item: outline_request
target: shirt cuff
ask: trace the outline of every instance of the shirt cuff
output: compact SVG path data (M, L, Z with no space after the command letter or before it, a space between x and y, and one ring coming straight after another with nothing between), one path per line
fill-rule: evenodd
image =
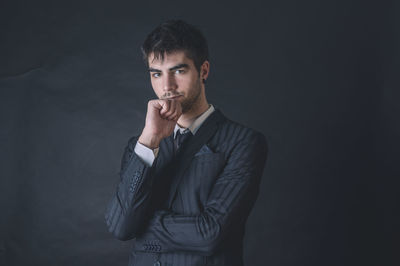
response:
M134 150L140 159L142 159L148 166L152 166L153 163L158 154L159 150L159 147L158 147L153 150L140 143L138 140L137 142Z

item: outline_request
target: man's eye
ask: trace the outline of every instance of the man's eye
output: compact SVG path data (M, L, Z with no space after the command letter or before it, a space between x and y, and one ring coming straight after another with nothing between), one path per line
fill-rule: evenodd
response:
M160 73L156 73L158 72L152 74L152 76L156 78L160 76Z
M177 74L181 74L184 73L184 70L182 69L178 69L174 72Z

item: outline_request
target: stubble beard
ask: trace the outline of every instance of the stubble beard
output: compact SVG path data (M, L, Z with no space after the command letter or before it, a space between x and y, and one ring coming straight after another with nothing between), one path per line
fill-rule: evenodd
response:
M189 112L193 110L199 103L201 92L201 88L200 79L198 79L198 81L196 83L196 89L194 93L195 93L192 97L185 99L181 102L182 112L184 114Z

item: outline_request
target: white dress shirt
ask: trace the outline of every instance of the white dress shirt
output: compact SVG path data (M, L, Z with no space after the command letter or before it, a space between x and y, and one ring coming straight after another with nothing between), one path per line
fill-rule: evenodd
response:
M158 147L153 150L145 146L137 141L134 151L148 166L152 166L153 163L158 154L159 148L160 147ZM195 119L191 125L187 128L183 128L176 124L174 130L174 138L175 138L177 130L180 130L180 133L182 133L186 130L189 129L194 136L202 124L206 119L215 109L212 104L210 104L208 109Z

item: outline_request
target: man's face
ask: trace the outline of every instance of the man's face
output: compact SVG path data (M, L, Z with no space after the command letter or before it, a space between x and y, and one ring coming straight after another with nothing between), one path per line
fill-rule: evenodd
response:
M154 54L150 54L148 61L152 87L158 98L162 99L173 98L180 102L182 106L182 112L185 113L189 111L200 99L201 93L205 93L199 75L199 73L194 65L193 60L187 57L183 51L179 51L168 54L165 54L163 62L160 58L154 60Z

